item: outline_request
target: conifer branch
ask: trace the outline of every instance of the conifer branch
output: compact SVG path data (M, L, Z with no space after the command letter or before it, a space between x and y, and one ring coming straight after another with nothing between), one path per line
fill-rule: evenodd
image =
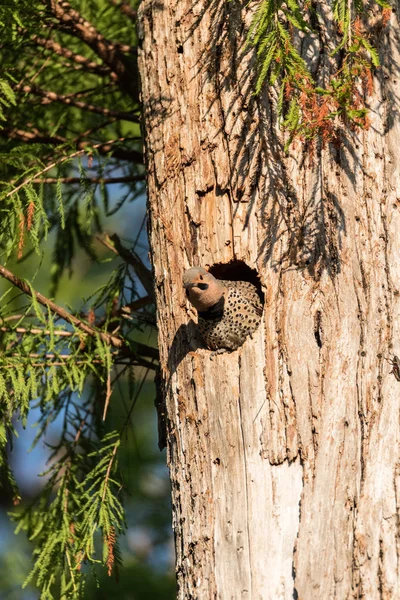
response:
M108 345L120 349L124 349L124 356L134 358L139 364L143 361L142 356L146 356L153 359L158 360L159 356L157 348L137 342L131 342L137 352L132 353L124 340L117 336L101 331L90 325L81 319L73 315L66 310L49 299L39 292L34 291L27 283L19 278L8 270L4 266L0 265L0 275L9 281L27 295L34 298L42 305L49 309L61 318L82 331L92 337L98 336L104 342Z
M97 239L108 248L121 257L126 262L133 267L139 279L146 291L149 297L154 303L154 290L151 272L136 253L124 247L120 240L118 235L114 234L110 236L106 234L103 236L97 236Z
M74 443L76 447L80 438L82 434L84 428L87 422L87 419L90 414L93 413L94 408L94 404L92 403L86 411L86 413L83 418L82 418L78 428L77 429L74 439Z
M139 123L140 121L139 117L130 112L118 111L76 100L73 95L58 94L49 90L43 90L35 86L25 85L20 88L24 93L36 95L42 97L41 104L45 105L53 102L57 102L89 112L102 115L106 117L114 117L118 119Z
M134 312L154 302L154 298L148 295L147 295L121 307L120 312L122 315L129 316Z
M97 150L100 154L105 155L110 155L114 158L130 162L137 164L143 164L143 154L135 150L125 148L121 147L115 147L115 144L119 142L126 141L128 138L120 138L120 139L107 142L97 145ZM86 150L90 150L90 146L88 147L88 142L78 142L77 145L81 147L85 146Z
M132 83L137 81L137 66L130 64L128 67L127 56L123 53L133 55L134 49L127 45L114 43L108 40L95 28L93 24L86 20L82 16L77 10L73 9L67 0L47 0L47 4L50 8L57 20L55 27L60 30L77 37L93 50L101 59L117 76L121 88L128 92L135 101L139 101L139 96L137 86Z
M59 354L49 353L43 354L35 353L31 353L27 356L32 359L38 359L42 357L43 361L29 363L29 367L54 367L65 366L69 360L73 359L74 365L87 365L89 360L77 359L70 354ZM134 366L141 367L151 370L156 370L156 365L153 363L141 357L135 356L133 360L134 362ZM117 358L113 359L113 364L117 366L121 366L125 368L129 367L131 363L123 362L118 360L118 354L114 354ZM89 363L103 365L104 361L100 359L91 359ZM2 365L2 369L15 369L15 364ZM19 353L14 353L11 355L15 358L20 358ZM128 357L122 357L126 361Z
M104 480L103 494L102 495L101 501L104 502L106 496L108 481L109 480L112 467L113 463L115 459L118 448L120 442L119 438L114 446L107 469L106 474Z
M49 330L38 328L32 327L34 328L20 327L13 328L9 327L1 326L0 331L6 333L14 333L12 332L23 334L32 334L34 335L39 334L46 335L50 335L50 334L62 337L70 337L76 335L76 332L74 332L63 330L55 330L51 332ZM19 316L23 318L23 315Z
M31 132L18 129L10 129L4 128L0 130L0 135L14 139L19 139L27 143L38 144L48 144L65 146L72 145L78 147L78 151L73 153L57 162L52 164L55 166L80 154L86 152L90 152L91 149L96 149L100 155L110 155L115 158L138 164L143 164L143 155L138 151L121 147L115 147L114 145L119 142L127 141L127 137L92 145L86 140L81 140L78 138L74 140L69 140L59 136L48 136L39 132ZM49 171L52 166L38 173ZM33 181L31 177L29 181Z
M84 147L66 156L61 157L57 160L52 162L41 170L36 173L32 176L24 180L15 188L6 194L5 198L9 198L15 194L26 185L33 182L37 178L54 168L83 154L91 149L100 151L101 148L108 147L117 142L123 141L124 138L121 138L117 140L111 140L105 143L96 144L90 147L88 147L85 143Z
M352 126L367 129L369 125L368 112L365 100L372 91L373 70L379 67L379 54L370 42L364 25L366 13L364 3L351 0L333 0L332 15L337 27L337 44L331 56L337 55L339 69L324 76L324 88L318 85L319 72L312 74L308 68L307 61L295 40L299 33L309 35L315 6L294 0L284 3L280 0L262 0L255 12L248 32L247 43L257 48L258 73L255 88L258 94L266 81L278 90L277 111L283 127L291 134L285 146L286 150L295 136L311 142L320 137L323 143L340 141L341 122L350 122ZM381 9L381 26L385 27L391 9L387 0L375 0L376 5Z
M41 133L36 130L32 131L27 131L17 128L14 129L10 128L2 128L1 133L2 137L6 137L12 139L20 140L28 144L41 144L60 145L68 143L67 139L59 136L51 136Z
M102 59L110 59L115 51L128 53L133 52L133 48L127 44L115 43L108 40L96 29L94 25L82 16L77 10L72 8L71 4L66 0L47 0L46 2L57 19L56 27L74 35L80 39L96 52Z
M27 358L34 359L43 359L42 362L29 363L29 366L36 367L64 366L67 364L67 361L73 359L75 365L84 365L88 363L88 360L77 360L73 355L69 354L62 354L48 353L44 354L36 353L30 353ZM94 364L104 364L104 361L100 359L92 359L90 362ZM2 368L6 368L11 369L16 367L13 363L8 365L3 365ZM20 358L20 353L13 353L12 357L16 358Z
M106 388L106 393L104 405L103 416L103 421L105 421L109 404L112 393L111 380L111 375L110 370L107 375Z
M71 354L60 354L48 353L44 354L36 353L31 353L27 356L31 359L43 359L43 362L37 362L29 363L29 366L34 367L66 366L68 360L73 359L74 365L87 365L89 360L77 359ZM134 358L135 366L142 367L148 369L155 370L156 366L151 362L139 357ZM128 367L129 363L119 361L118 358L119 354L115 353L113 356L113 364L119 366ZM100 359L91 359L90 364L104 364L104 361ZM3 365L2 368L9 369L15 368L15 364L11 364L7 365ZM20 354L14 352L11 357L20 358ZM123 357L124 360L127 360L127 357Z
M87 139L94 133L100 130L117 121L117 119L113 118L108 118L110 119L106 119L100 123L80 133L77 139L78 141L82 139Z
M52 301L39 292L34 291L27 283L19 278L8 270L4 266L0 265L0 275L9 281L27 295L35 298L38 302L69 323L90 336L99 336L102 341L109 345L120 348L124 345L124 341L120 338L111 334L105 333L98 330L77 317L76 317L63 308Z
M108 66L100 64L90 60L83 56L75 53L67 48L62 46L53 40L40 37L34 34L30 39L37 45L43 47L51 51L60 56L64 57L80 66L85 70L102 76L106 76L112 80L116 81L118 78L116 74L112 72Z
M75 576L74 569L72 566L68 548L66 548L65 551L66 556L70 574L73 587L74 594L78 593L77 592L77 588L75 580Z
M87 571L82 562L102 562L109 574L122 562L116 538L124 530L123 483L118 467L118 444L130 423L103 437L102 414L108 417L120 379L130 383L121 390L132 402L126 410L130 415L151 369L157 368L158 349L135 341L137 325L152 314L142 309L154 300L144 291L145 298L138 298L135 291L137 276L128 264L139 269L141 278L152 278L147 264L121 246L116 253L128 263L116 259L103 274L108 280L90 293L90 310L63 307L33 288L23 270L21 279L6 267L0 267L0 280L7 280L0 319L0 334L3 350L0 362L0 400L3 407L0 437L0 469L5 459L15 420L25 421L33 405L39 400L41 412L34 444L40 440L53 422L61 416L63 422L59 440L50 449L50 465L44 485L32 505L15 513L19 529L25 529L35 544L33 569L25 583L34 582L48 600L60 596L77 600L83 593ZM136 49L110 40L131 39L136 43L131 20L136 20L136 12L129 6L130 0L106 0L93 25L78 12L92 9L91 4L60 0L45 0L39 12L28 3L11 2L21 37L5 30L4 80L0 78L0 118L5 128L0 133L4 145L1 196L4 205L3 242L6 256L21 253L26 239L39 252L48 232L57 229L52 260L52 281L55 286L67 268L71 268L80 249L90 254L93 230L101 230L104 218L116 212L132 195L133 182L144 180L143 169L127 168L127 163L144 164L136 126L126 138L106 131L119 131L122 118L138 124L136 113L138 94ZM117 206L111 205L107 184L130 184ZM14 295L25 296L19 315L12 313ZM103 537L103 559L99 558L95 544L98 531ZM71 121L71 112L80 119ZM13 474L6 472L10 483Z
M128 3L124 1L114 0L108 0L115 6L124 14L134 22L136 22L137 16L137 11L132 8Z
M37 178L32 180L32 183L49 184L63 183L66 184L80 184L84 183L97 184L113 184L130 183L137 182L145 180L145 175L137 175L133 176L109 177L62 177L58 178L54 177L42 178Z

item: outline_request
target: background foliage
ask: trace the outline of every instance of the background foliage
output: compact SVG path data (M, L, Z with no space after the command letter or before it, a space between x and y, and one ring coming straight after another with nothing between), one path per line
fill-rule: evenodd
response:
M11 504L14 527L27 533L27 547L21 536L10 542L3 554L2 581L4 598L22 598L21 583L29 590L38 589L41 598L109 597L119 577L118 595L122 598L173 597L168 489L164 460L157 448L153 378L158 356L155 345L152 279L146 251L144 181L136 60L135 5L115 0L94 0L28 2L24 1L1 3L0 161L0 273L2 277L0 313L1 352L0 365L0 454L2 502L6 508ZM35 421L36 458L44 466L40 485L27 486L19 456ZM33 549L33 562L16 558ZM18 434L22 442L11 450ZM126 568L120 570L123 555Z

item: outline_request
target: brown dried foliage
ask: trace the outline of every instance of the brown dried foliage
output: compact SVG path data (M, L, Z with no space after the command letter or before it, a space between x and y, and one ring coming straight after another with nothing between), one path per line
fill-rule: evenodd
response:
M25 218L22 212L19 216L19 226L18 224L19 231L19 235L18 248L17 255L18 259L21 259L23 254L24 243L25 233Z
M34 202L30 202L27 209L27 229L29 232L32 226L33 220L33 219L35 212L35 206Z
M116 540L115 528L111 527L109 532L106 538L106 540L108 551L107 559L106 564L108 576L111 576L113 569L115 561L115 556L114 551Z
M387 26L390 20L392 11L392 8L388 7L382 10L382 26L385 27Z

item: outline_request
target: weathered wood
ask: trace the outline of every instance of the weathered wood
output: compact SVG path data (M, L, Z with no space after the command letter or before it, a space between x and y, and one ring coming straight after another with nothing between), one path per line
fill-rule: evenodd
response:
M379 34L383 66L377 73L371 104L371 128L364 132L346 132L341 148L319 148L312 158L299 141L286 158L281 151L271 91L260 98L254 96L254 55L244 44L246 10L234 2L164 2L143 0L140 10L140 64L148 165L150 240L155 277L161 363L168 421L168 448L180 599L239 598L270 600L392 599L400 597L399 562L399 414L400 386L387 359L400 352L400 268L399 67L399 28L394 14L388 30ZM266 299L262 326L238 352L213 357L199 343L181 281L183 270L194 265L206 266L240 259L259 272ZM329 26L329 6L322 4L321 16ZM329 68L329 54L320 56ZM314 56L320 49L314 38Z

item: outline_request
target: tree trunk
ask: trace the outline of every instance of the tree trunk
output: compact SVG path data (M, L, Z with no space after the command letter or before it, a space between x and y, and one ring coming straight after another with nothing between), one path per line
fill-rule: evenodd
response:
M299 141L285 157L279 141L280 132L274 113L274 92L268 88L261 97L254 96L254 52L244 45L249 18L247 4L217 0L166 2L143 0L140 11L140 62L148 170L150 241L155 277L163 390L166 404L168 457L171 478L179 599L299 599L304 600L400 598L399 562L400 438L399 415L400 385L389 361L400 352L400 267L399 240L400 222L399 115L399 30L395 16L380 37L381 68L377 71L370 103L371 127L365 131L344 131L340 148L318 145L314 155ZM182 284L182 272L193 264L208 267L232 262L232 274L245 276L244 263L258 272L265 296L264 317L256 335L237 351L212 357L196 336L195 316L186 300ZM323 68L330 68L329 7L322 4L320 19L325 20L325 48L320 48L321 38L311 40Z

